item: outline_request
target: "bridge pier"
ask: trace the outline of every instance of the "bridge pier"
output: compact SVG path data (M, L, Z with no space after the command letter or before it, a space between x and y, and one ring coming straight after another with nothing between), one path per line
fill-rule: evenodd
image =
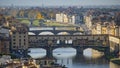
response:
M53 49L51 46L45 48L46 50L46 57L52 57L53 56L52 53Z
M30 24L28 25L32 26L33 24L33 19L30 19Z
M105 49L104 54L106 55L110 55L111 54L110 49L110 47L109 47Z
M119 54L119 50L120 52L119 45L118 43L116 46L115 44L115 48L114 52L115 56L117 56L118 58Z
M76 47L76 51L77 55L83 54L83 49L84 51L83 47Z
M56 48L59 48L57 47L53 48L55 47L49 46L45 48L46 50L46 56L49 57L53 57L53 50ZM76 47L72 47L76 49L76 55L80 55L83 54L83 49L84 51L83 47L78 47L80 46Z

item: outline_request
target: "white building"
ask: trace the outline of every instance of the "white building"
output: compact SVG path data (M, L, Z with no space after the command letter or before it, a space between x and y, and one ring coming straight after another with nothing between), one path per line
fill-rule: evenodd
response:
M58 14L56 14L56 21L59 22L63 22L64 14L62 13Z
M96 26L96 34L101 34L102 30L101 32L102 27L101 29L101 24L97 23Z
M63 21L64 23L68 23L69 21L68 22L68 18L69 20L68 15L64 14L63 17Z
M77 17L73 16L72 17L71 23L74 24L75 24L76 20L75 22L76 19L75 18Z
M91 30L92 25L92 21L90 20L92 20L92 16L90 14L89 16L85 16L85 23L90 30Z
M81 15L70 15L62 13L58 14L56 14L56 21L59 22L64 23L77 24L83 23L83 16Z

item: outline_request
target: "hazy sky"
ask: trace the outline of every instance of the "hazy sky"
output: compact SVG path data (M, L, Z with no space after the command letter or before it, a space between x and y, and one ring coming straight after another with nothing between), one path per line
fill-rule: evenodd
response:
M68 6L77 5L120 5L120 0L0 0L0 6L3 6L8 5L6 6L13 4L13 5L24 6L43 6L41 5L48 6L57 6L55 5L59 6L61 6L65 5L63 6L68 5L66 6L70 5Z

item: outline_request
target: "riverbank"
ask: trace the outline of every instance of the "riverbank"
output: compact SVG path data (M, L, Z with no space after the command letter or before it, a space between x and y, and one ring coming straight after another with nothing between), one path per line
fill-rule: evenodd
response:
M115 59L111 59L110 61L116 64L120 65L120 58L113 58Z
M105 55L106 59L116 64L120 65L120 58L118 58L118 56L113 53L112 53L108 55Z
M112 52L111 54L109 54L105 55L106 59L109 60L110 60L116 57Z

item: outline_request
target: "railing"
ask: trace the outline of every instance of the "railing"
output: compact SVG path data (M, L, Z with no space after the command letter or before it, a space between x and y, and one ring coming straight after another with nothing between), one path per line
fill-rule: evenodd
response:
M111 41L117 44L120 44L120 38L113 36L109 36L109 41Z

